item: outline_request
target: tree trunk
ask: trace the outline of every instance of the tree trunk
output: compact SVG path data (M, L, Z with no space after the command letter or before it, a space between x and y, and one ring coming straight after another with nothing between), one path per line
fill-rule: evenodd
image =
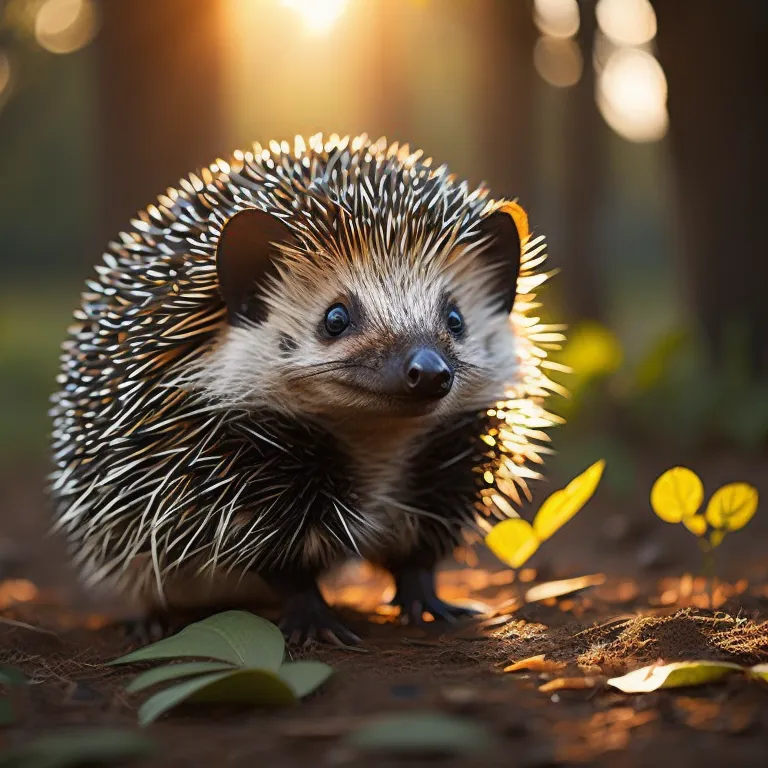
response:
M185 0L107 0L101 4L102 26L98 39L99 127L102 134L100 176L103 193L99 236L102 242L112 239L138 209L154 201L157 194L176 184L183 174L212 160L227 149L222 144L222 58L224 51L222 16L226 6L219 0L191 3Z
M768 176L766 140L768 129L765 90L768 79L768 58L764 52L768 15L768 4L751 0L681 2L654 0L658 21L658 53L668 80L671 145L676 176L686 273L690 278L690 296L714 366L720 365L728 353L728 328L736 321L748 330L752 369L763 374L768 373L768 259L765 246L765 187Z

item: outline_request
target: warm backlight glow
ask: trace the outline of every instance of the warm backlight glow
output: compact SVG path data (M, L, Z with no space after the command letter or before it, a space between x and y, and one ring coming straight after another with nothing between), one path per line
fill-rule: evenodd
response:
M579 12L577 0L534 0L534 22L543 35L558 38L569 38L574 36L579 28Z
M657 28L656 15L649 0L599 0L595 9L598 24L602 32L616 44L621 45L637 46L646 44L655 37Z
M6 53L0 50L0 107L2 106L10 92L12 76L11 60Z
M658 61L651 55L641 50L630 48L619 48L610 55L600 76L598 86L597 103L602 115L611 128L626 139L636 142L646 142L659 140L665 135L668 125L668 117L666 105L667 87L665 75Z
M35 37L40 46L53 53L60 54L71 53L81 49L91 41L96 31L96 13L92 0L45 0L39 9L35 19Z
M583 65L581 53L578 46L573 40L543 36L537 40L534 50L534 65L539 75L548 83L556 87L567 87L576 84L580 79Z
M337 20L341 15L347 3L347 0L283 0L284 5L293 9L301 15L309 31L314 32L322 32L328 30Z

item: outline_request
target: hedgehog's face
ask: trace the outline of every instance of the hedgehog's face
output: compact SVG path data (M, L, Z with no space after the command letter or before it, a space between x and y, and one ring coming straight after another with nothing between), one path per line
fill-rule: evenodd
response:
M362 417L442 418L465 411L480 410L503 398L505 386L514 380L517 364L515 337L509 319L519 264L519 240L513 224L511 242L499 241L490 256L444 258L439 265L421 263L419 258L391 258L386 254L303 265L300 270L292 270L290 261L280 270L280 279L271 281L265 299L257 306L237 300L252 322L234 322L217 354L218 391L230 402L253 407L277 407L295 414L347 420Z

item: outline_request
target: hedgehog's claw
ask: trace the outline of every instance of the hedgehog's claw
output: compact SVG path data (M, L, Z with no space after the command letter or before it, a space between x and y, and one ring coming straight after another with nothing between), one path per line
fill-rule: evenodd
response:
M390 604L400 608L400 618L402 622L420 626L425 624L423 615L426 611L437 621L443 621L453 623L460 619L476 615L480 612L471 608L450 604L440 599L436 593L434 572L426 569L407 569L395 573L396 593Z
M341 646L361 644L361 639L347 628L336 616L332 609L326 604L318 589L314 587L313 589L293 595L285 601L283 615L278 625L290 645L308 645L315 641Z
M136 645L142 647L149 645L162 639L170 634L170 625L167 620L157 615L144 616L131 618L122 622L123 630L128 641L132 645Z

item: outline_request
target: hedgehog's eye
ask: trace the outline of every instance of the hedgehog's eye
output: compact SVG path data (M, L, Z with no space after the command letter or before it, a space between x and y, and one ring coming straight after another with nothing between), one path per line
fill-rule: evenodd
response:
M349 326L350 322L349 312L343 304L339 303L330 307L327 311L325 317L325 327L328 333L332 336L338 336Z
M452 306L449 310L447 316L447 324L451 333L457 336L463 333L465 326L464 318L456 306Z

